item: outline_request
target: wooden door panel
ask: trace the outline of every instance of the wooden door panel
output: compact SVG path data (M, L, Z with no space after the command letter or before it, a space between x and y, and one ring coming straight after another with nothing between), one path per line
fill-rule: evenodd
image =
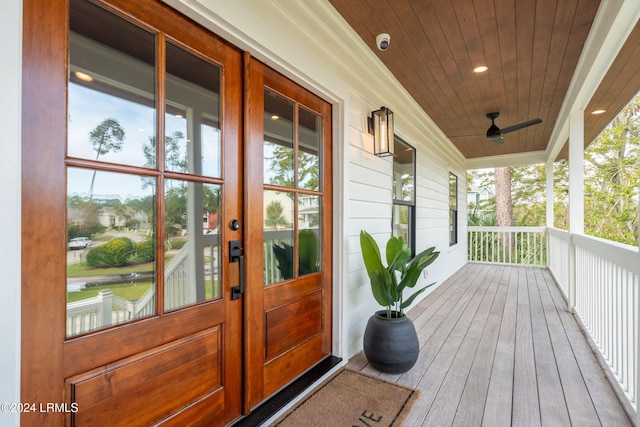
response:
M216 394L215 400L225 401L222 391L222 330L218 326L194 335L106 366L100 367L86 374L80 375L67 380L68 388L71 401L77 404L78 412L72 415L72 425L81 426L102 425L145 426L161 420L171 414L203 398Z
M316 273L296 279L295 286L290 286L290 283L284 282L266 287L263 289L263 303L266 311L275 307L293 302L304 296L314 292L322 288L322 278L320 274Z
M267 362L311 337L322 331L323 308L322 303L322 289L309 295L299 298L294 302L276 307L265 312L266 335L265 340L265 353Z
M329 344L327 345L326 338L321 334L317 334L300 345L294 347L287 352L266 363L263 368L263 375L264 379L263 392L266 397L270 396L302 374L332 351Z
M64 347L65 361L63 369L65 379L88 371L97 366L104 366L113 361L113 350L105 349L105 343L117 349L121 359L139 354L150 348L156 348L164 344L198 333L203 330L202 317L206 318L209 325L223 325L225 320L222 301L216 301L205 305L188 308L170 313L160 318L145 319L141 321L65 342Z
M331 106L325 101L286 78L246 55L245 88L246 95L245 150L247 229L252 238L245 251L250 268L247 273L245 352L246 391L245 406L252 408L291 382L331 353L331 233L332 198L331 161ZM301 251L302 231L315 233L319 255L319 271L308 268L310 259L305 259L303 271L300 254L314 251ZM275 180L266 176L265 153L278 151L285 159L280 166L285 168L284 179ZM268 206L276 200L283 205L283 220L274 228L272 218L267 218ZM311 172L318 180L311 186L301 165L308 153L318 162ZM286 262L285 266L277 264L282 276L273 275L272 251L277 245L283 249L277 262ZM309 206L315 209L315 223L304 219ZM286 196L278 200L275 195L282 193ZM277 238L283 242L273 243Z
M227 417L223 417L222 415L228 402L219 392L214 392L180 411L163 420L157 424L163 427L180 427L203 426L214 426L226 423Z

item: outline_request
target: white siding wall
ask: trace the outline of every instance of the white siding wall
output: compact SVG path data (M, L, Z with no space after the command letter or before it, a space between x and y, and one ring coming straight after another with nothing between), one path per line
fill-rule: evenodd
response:
M21 0L3 0L0 4L0 14L5 22L0 27L0 38L4 41L0 46L0 56L3 60L3 64L0 68L0 115L3 119L2 126L2 140L0 144L3 160L0 170L0 181L2 185L2 209L0 209L0 224L2 224L2 241L0 245L0 268L3 278L0 287L2 295L0 299L0 342L2 346L0 353L0 403L20 403L19 387L20 373L20 175L21 60L22 6ZM19 426L19 413L0 412L0 426Z
M362 259L359 242L359 232L363 229L374 235L382 251L391 232L392 186L392 161L390 157L379 158L372 154L372 138L366 132L366 102L356 94L352 94L350 101L348 142L349 152L347 163L349 172L347 208L344 212L347 216L348 254L348 274L341 283L345 297L347 332L345 343L349 357L362 350L362 338L368 318L379 308L372 297L369 282ZM449 171L459 176L458 197L461 222L465 222L466 202L466 170L457 162L454 167L450 165L450 159L439 153L432 141L424 135L408 135L398 128L397 133L417 150L416 175L416 250L420 251L434 245L442 254L427 270L427 275L421 277L419 284L440 283L463 265L466 261L466 234L463 229L459 228L459 243L449 248ZM433 286L425 295L434 290Z

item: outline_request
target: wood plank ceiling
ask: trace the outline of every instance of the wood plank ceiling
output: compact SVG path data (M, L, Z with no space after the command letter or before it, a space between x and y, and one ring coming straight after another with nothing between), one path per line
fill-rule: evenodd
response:
M545 150L599 5L600 0L414 0L330 0L330 2L395 76L466 158L471 158ZM640 74L640 55L637 42L627 47L627 55L634 54L636 59L619 58L616 74L605 79L589 107L605 101L608 113L592 120L590 114L585 114L587 137L595 137L611 119L640 89L640 83L631 77ZM499 146L486 139L485 134L491 123L486 114L499 111L496 126L503 128L535 118L542 118L542 123L503 135L504 143ZM392 36L389 49L383 52L377 49L375 39L377 34L386 32ZM485 64L489 71L474 74L473 68ZM634 82L620 81L626 78Z

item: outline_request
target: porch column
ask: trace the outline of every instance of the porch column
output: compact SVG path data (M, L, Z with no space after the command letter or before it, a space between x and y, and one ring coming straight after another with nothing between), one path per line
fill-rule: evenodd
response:
M549 160L546 164L546 227L550 228L554 226L554 201L555 197L554 178L554 165L553 160Z
M554 164L552 158L545 164L546 170L546 230L545 232L547 241L546 252L547 267L549 266L550 256L550 243L549 245L550 238L548 230L554 226L554 201L555 197L554 178Z
M576 303L576 269L575 248L573 244L573 236L577 234L584 234L584 185L583 178L584 174L583 170L584 152L584 109L577 108L571 111L569 119L569 232L570 236L569 253L570 266L569 273L569 310L573 313Z

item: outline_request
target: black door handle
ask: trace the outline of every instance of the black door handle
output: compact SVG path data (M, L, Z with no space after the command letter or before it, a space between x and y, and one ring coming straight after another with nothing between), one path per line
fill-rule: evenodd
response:
M244 257L242 254L242 250L241 243L239 240L229 241L229 251L230 263L239 262L239 285L231 288L232 293L230 299L235 300L239 299L240 295L244 293Z

